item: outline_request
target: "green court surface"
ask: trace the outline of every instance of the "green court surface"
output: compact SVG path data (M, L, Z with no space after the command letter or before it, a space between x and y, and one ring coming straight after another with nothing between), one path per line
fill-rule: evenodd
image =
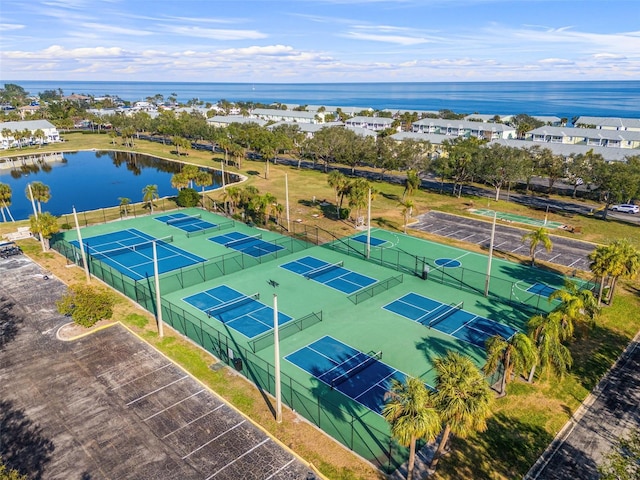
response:
M565 224L559 222L542 220L506 212L499 212L488 209L471 209L470 212L477 215L493 218L495 212L497 220L512 223L519 223L539 227L545 227L551 229L562 228Z
M537 312L549 312L553 307L546 296L563 285L563 278L528 267L493 258L488 297L484 296L487 256L397 233L374 228L369 255L361 233L322 245L316 245L235 222L221 230L199 235L189 235L150 216L89 227L82 230L83 239L132 227L157 238L173 235L173 243L181 249L206 259L202 264L161 274L162 312L164 321L239 371L265 391L275 393L273 333L268 317L275 293L278 297L278 310L290 318L280 328L283 402L336 439L386 472L394 471L406 459L407 451L390 438L388 426L380 415L329 386L285 358L327 335L361 352L382 352L381 362L402 373L420 378L429 385L434 385L433 359L451 350L465 353L480 367L484 361L484 349L432 328L383 308L411 292L447 305L464 303L465 312L523 331L528 319ZM153 278L134 281L97 261L89 260L92 272L152 312L156 310ZM198 304L207 291L260 296L251 300L250 315L261 318L261 328L246 327L243 306L218 316L205 314L209 303ZM258 258L231 249L207 238L234 231L250 236L261 234L261 240L281 245L282 249ZM53 239L52 245L72 261L79 262L79 253L68 242L76 239L76 232L69 231ZM307 279L305 265L339 264L332 273ZM194 209L180 211L188 215L200 215L205 222L222 225L229 219Z

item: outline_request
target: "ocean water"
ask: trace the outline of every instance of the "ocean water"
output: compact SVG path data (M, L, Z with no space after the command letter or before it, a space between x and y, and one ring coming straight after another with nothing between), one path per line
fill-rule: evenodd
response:
M250 101L266 103L278 102L291 104L364 107L435 111L446 109L459 113L475 113L503 115L525 113L532 115L554 115L570 119L575 116L586 115L640 118L640 81L512 82L365 83L299 84L220 83L49 81L10 81L19 85L32 94L54 89L62 89L66 96L73 93L99 96L107 94L120 96L123 100L136 101L161 93L165 98L175 93L181 103L196 98L205 102L215 103L222 99L233 101Z

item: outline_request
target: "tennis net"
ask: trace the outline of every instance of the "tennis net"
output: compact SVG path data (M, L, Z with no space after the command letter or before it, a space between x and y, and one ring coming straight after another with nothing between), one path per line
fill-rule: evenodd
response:
M249 236L227 242L224 245L225 247L234 248L240 245L254 241L262 238L262 234L258 234L250 236Z
M260 298L260 293L254 293L254 294L241 297L233 299L215 306L205 311L208 317L219 315L223 313L237 308Z
M174 225L184 223L189 223L194 220L198 220L201 219L201 214L194 214L196 215L182 216L170 219L165 222L168 225Z
M456 312L462 309L464 305L464 301L454 305L451 305L445 310L429 320L428 323L428 327L430 328L435 325L452 315ZM423 323L425 322L420 322Z
M304 273L305 278L310 279L316 277L322 274L333 270L339 268L343 267L344 263L345 262L341 261L333 264L327 264Z
M173 243L173 235L161 238L147 241L131 245L125 245L113 249L101 251L96 251L93 247L86 245L88 253L96 259L113 257L120 254L138 251L150 247L155 241L157 244L168 243Z
M378 352L372 352L368 354L363 353L360 355L366 357L363 361L345 371L331 380L331 389L343 383L350 378L359 373L370 366L375 363L382 358L382 351Z
M193 231L189 232L186 232L186 237L190 238L195 236L204 235L211 232L228 228L234 225L235 222L232 220L227 222L223 222L219 224L212 224L210 226Z

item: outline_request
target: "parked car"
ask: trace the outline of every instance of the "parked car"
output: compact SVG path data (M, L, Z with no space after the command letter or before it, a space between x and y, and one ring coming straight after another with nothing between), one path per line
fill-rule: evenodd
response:
M640 208L638 205L628 204L622 204L618 205L611 205L610 210L623 213L627 213L636 214L640 212Z

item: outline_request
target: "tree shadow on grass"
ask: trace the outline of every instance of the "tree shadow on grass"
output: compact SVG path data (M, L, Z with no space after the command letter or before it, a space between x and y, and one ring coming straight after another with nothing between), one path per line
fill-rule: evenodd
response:
M30 420L24 410L16 409L12 401L0 401L0 456L9 470L14 469L31 479L41 479L46 466L50 462L52 453L55 448L54 443L43 435L41 427Z
M23 319L14 313L13 310L15 304L3 295L0 299L0 351L2 351L7 344L14 340L18 333L20 324L23 322Z
M504 413L499 413L489 418L486 432L473 435L466 439L453 438L451 452L443 458L438 467L438 471L443 477L454 478L492 479L497 478L521 478L553 439L552 435L540 426L525 422ZM583 468L594 471L595 465L587 460ZM584 478L580 476L574 477L569 476L561 478Z

